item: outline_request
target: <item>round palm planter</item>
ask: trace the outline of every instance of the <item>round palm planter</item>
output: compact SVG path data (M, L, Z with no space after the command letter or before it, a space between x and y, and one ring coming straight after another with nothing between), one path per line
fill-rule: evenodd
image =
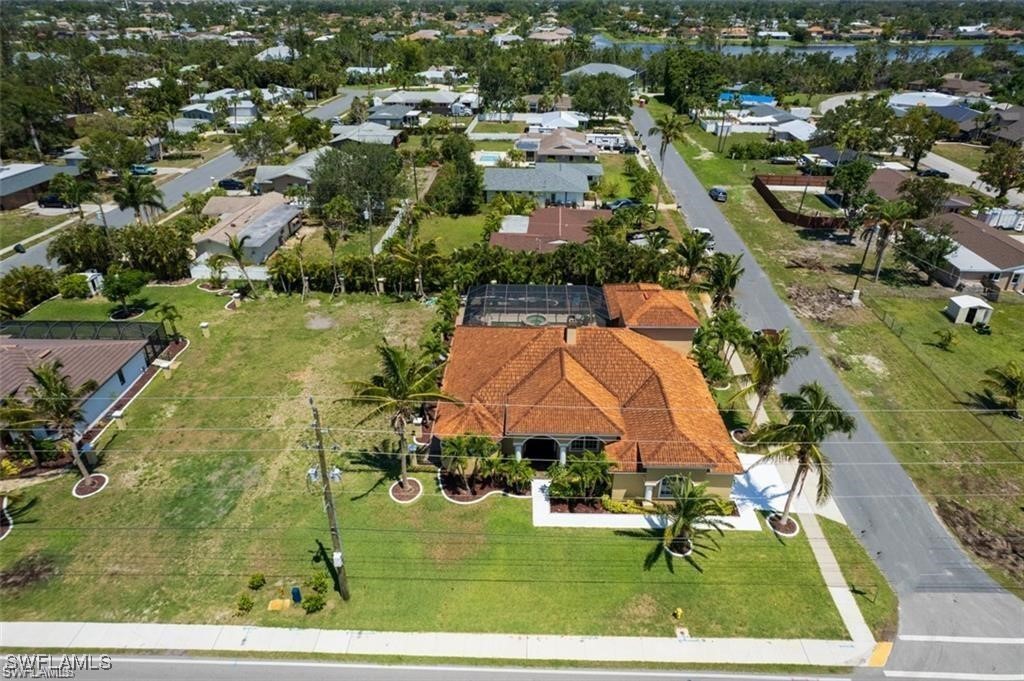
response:
M406 486L403 488L400 481L395 481L389 489L389 495L392 500L400 504L410 504L418 500L423 495L423 485L415 478L409 477L406 481Z
M753 449L757 447L754 444L743 440L742 437L746 437L750 435L750 431L743 428L738 428L730 431L730 436L733 442L738 446L745 449Z
M72 493L75 498L84 499L99 493L108 485L109 479L107 475L98 473L94 473L88 478L82 478L77 481L73 488Z
M664 549L666 552L674 557L681 558L686 558L693 553L693 548L692 541L677 539L668 544L664 544Z
M789 526L783 527L777 525L778 521L783 517L779 514L772 514L768 516L767 521L770 528L774 533L782 537L787 538L795 537L800 531L800 527L795 518L789 517Z

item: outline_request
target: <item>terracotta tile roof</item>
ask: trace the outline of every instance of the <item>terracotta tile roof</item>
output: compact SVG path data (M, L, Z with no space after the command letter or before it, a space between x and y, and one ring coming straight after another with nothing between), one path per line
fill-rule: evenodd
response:
M685 293L673 290L667 290L656 284L629 283L603 286L610 317L613 321L627 327L642 328L696 328L700 325L697 316Z
M471 433L498 437L510 435L585 435L619 438L605 448L620 472L653 467L700 467L731 474L743 470L717 409L697 365L670 348L626 328L583 327L575 330L575 337L567 340L565 327L529 328L457 327L442 388L464 404L439 404L433 432L440 437Z

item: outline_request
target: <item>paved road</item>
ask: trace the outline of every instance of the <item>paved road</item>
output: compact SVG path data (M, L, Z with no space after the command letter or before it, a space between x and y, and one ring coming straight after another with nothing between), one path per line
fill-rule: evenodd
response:
M114 656L110 671L78 672L74 678L101 681L178 681L186 678L192 681L277 681L282 678L297 681L318 681L328 679L340 681L608 681L612 680L663 681L782 681L786 680L815 681L840 681L851 676L794 676L779 674L757 675L741 673L710 672L598 670L551 669L408 665L396 666L320 662L211 659L180 657L133 658ZM854 677L868 679L881 677L877 671L860 671Z
M188 172L184 173L162 185L165 206L171 207L179 203L186 192L192 193L209 188L213 182L233 174L243 167L243 162L234 153L229 151ZM26 253L12 256L3 260L0 264L0 275L18 266L31 265L42 265L56 269L56 263L50 262L46 255L49 239L26 249ZM309 110L306 114L323 120L327 120L347 110L356 94L365 94L365 91L345 90L341 96L320 106ZM106 212L107 225L117 228L129 224L134 220L134 212L130 210L115 210ZM97 214L92 220L98 224L101 220Z
M900 597L900 635L951 637L943 640L898 640L886 669L939 673L1022 674L1024 666L1024 604L1002 588L973 563L935 515L885 444L857 444L839 440L827 443L828 455L842 465L836 467L835 492L839 506L851 527L884 572ZM670 146L666 156L665 181L678 197L689 225L710 228L720 251L744 254L745 273L737 290L738 307L752 328L790 328L795 342L815 349L815 341L775 291L764 271L675 149ZM880 443L882 438L867 420L820 350L798 362L780 386L791 391L801 384L815 380L824 385L837 401L857 418L856 442ZM654 124L646 109L636 108L632 122L644 135ZM658 149L659 139L652 137L645 139L650 149ZM987 640L964 640L969 636Z
M949 181L976 189L981 192L990 196L996 196L996 192L979 180L977 172L930 151L922 159L921 165L947 172L950 176ZM1010 205L1017 206L1024 205L1024 193L1012 189L1006 196Z

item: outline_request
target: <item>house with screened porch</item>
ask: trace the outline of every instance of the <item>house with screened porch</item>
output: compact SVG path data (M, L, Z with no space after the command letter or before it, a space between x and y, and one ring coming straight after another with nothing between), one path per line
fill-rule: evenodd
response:
M442 388L460 402L439 404L430 428L434 451L443 451L445 438L480 434L499 442L503 456L529 460L539 472L581 450L603 451L613 464L612 497L652 500L669 496L669 483L682 474L707 483L713 492L727 496L742 465L701 372L688 353L699 320L684 293L649 284L626 284L597 287L578 286L490 285L471 289L453 338Z

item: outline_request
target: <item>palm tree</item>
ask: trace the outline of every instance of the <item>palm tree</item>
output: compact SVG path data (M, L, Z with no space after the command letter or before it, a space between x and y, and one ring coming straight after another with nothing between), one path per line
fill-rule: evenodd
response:
M752 359L750 374L751 383L736 395L747 395L752 389L758 398L752 414L755 423L765 400L775 385L789 370L795 360L808 355L810 350L806 347L792 345L789 329L783 329L775 333L764 333L756 334L748 346Z
M415 272L415 288L417 297L421 298L425 297L424 280L424 275L426 268L438 261L441 257L438 251L436 240L431 240L423 242L417 238L408 246L397 242L391 250L395 260L413 268Z
M708 483L695 483L689 475L673 479L670 484L671 502L664 512L666 520L661 539L645 561L648 568L656 562L660 554L664 554L669 561L671 554L687 556L693 551L703 556L702 549L718 549L718 544L711 532L716 532L720 536L724 534L723 528L731 528L731 524L720 517L729 514L724 501L715 495L708 493ZM709 543L697 543L700 538L707 538Z
M699 268L703 276L703 280L693 286L697 290L706 292L711 296L714 309L719 310L733 304L733 292L745 270L740 264L743 255L731 255L724 253L716 253Z
M467 493L471 493L472 489L467 471L474 462L474 458L471 454L469 444L466 437L455 437L447 440L443 443L441 453L441 465L448 473L459 476Z
M665 156L668 147L676 140L683 136L686 120L674 112L668 112L655 119L655 124L648 132L648 136L660 135L659 155L661 162L659 173L659 183L657 191L655 205L660 204L660 194L664 176Z
M250 235L245 235L240 238L236 235L229 235L228 242L229 255L241 271L247 283L250 292L254 299L258 299L258 295L251 279L245 265L246 257L244 247L246 242L250 237Z
M784 530L789 527L791 507L809 472L813 470L818 474L816 497L819 504L830 498L832 484L830 462L821 448L822 441L835 433L852 434L856 427L856 421L833 401L822 385L815 383L801 385L797 393L784 393L781 397L781 406L788 414L787 423L772 423L761 428L751 436L751 442L772 448L761 461L768 462L788 461L796 463L797 470L781 516L776 527Z
M35 439L32 430L44 424L43 420L31 405L13 396L9 396L0 401L0 423L5 431L7 431L12 442L22 444L28 452L36 469L40 468L40 460L34 446Z
M75 463L83 479L89 479L91 476L80 456L75 438L75 428L83 418L81 402L98 389L98 384L91 380L76 387L71 386L68 376L62 372L63 364L59 359L28 369L36 385L29 386L26 391L31 401L32 408L39 416L43 423L54 430L60 439L67 443Z
M156 209L166 210L163 200L163 192L159 190L150 178L137 176L128 176L118 188L113 192L113 198L121 211L130 208L135 212L136 221L141 223L143 213Z
M177 340L180 335L176 326L176 323L181 320L182 316L175 305L169 302L164 302L157 308L157 317L162 322L170 325L173 338Z
M534 477L535 472L529 461L524 459L510 459L501 461L499 468L500 475L504 481L506 487L514 493L519 493L527 489Z
M869 205L867 211L867 221L870 226L863 231L862 238L868 238L874 233L876 259L874 269L874 281L878 282L885 252L887 248L905 228L914 212L914 207L905 201L885 201L880 203Z
M680 240L675 246L676 255L684 269L683 279L687 282L692 281L693 276L699 271L707 258L707 247L710 239L707 234L687 229L681 236Z
M208 284L215 289L223 288L224 282L224 271L226 267L231 261L231 257L223 253L217 253L210 256L206 263L209 270Z
M340 279L339 274L336 255L341 238L339 231L330 227L324 226L323 239L329 250L333 281L331 296L334 297L339 290L343 295L345 292L345 287L344 282Z
M411 422L415 412L424 402L459 402L454 398L441 391L438 387L439 378L443 370L444 364L434 365L433 358L422 355L414 357L407 349L393 346L384 341L377 348L380 361L380 373L371 377L369 381L356 381L349 383L354 393L351 402L362 405L369 403L372 407L361 423L382 415L388 416L392 430L398 438L401 467L401 486L405 487L407 475L406 451L406 425Z
M1016 360L1011 360L1005 366L989 368L985 373L988 378L982 380L982 384L993 401L1003 407L1011 417L1019 420L1024 418L1021 413L1020 407L1024 399L1024 364Z
M50 183L50 188L54 190L63 201L76 207L81 220L85 219L83 204L89 201L98 201L95 185L85 179L72 177L64 173L58 173ZM102 210L102 205L100 205L100 212L105 228L106 224L105 215Z

